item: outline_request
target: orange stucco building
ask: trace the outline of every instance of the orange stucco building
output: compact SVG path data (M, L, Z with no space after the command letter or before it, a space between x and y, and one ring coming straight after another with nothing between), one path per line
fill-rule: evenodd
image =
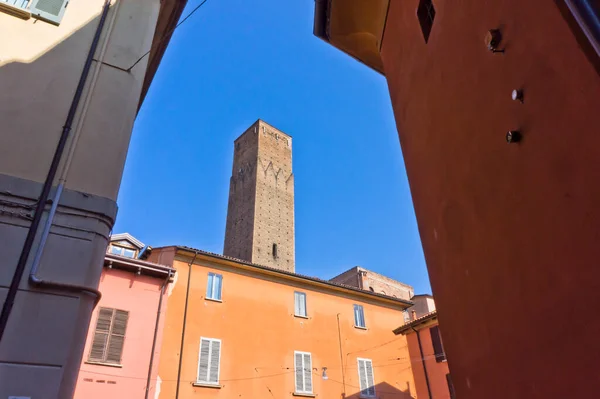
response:
M456 397L449 370L447 358L445 353L438 323L437 310L413 320L394 330L394 334L406 336L415 380L417 396L421 399L455 399Z
M294 273L184 247L166 247L153 250L150 260L171 266L177 270L176 279L168 293L168 302L157 383L158 398L253 398L268 397L283 398L297 396L331 398L375 397L389 399L406 399L416 397L406 337L392 335L392 330L402 323L404 310L413 304L409 301Z

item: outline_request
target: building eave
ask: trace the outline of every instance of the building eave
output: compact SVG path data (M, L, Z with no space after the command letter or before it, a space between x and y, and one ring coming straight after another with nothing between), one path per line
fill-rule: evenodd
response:
M110 236L110 240L111 242L116 241L125 240L130 242L135 246L140 249L144 248L145 244L134 237L128 233L117 233L119 234L114 234Z
M383 63L379 53L383 37L389 4L389 0L315 0L315 6L313 28L313 34L324 41L384 76ZM364 12L368 11L379 10L374 12Z
M113 268L146 275L156 277L164 278L172 276L176 273L176 269L166 265L163 265L141 260L112 254L105 254L104 267Z
M155 31L152 42L145 76L139 101L138 110L143 102L169 43L172 35L176 26L187 3L187 0L161 0L160 9Z
M415 304L410 301L372 292L349 286L313 277L252 263L242 260L213 253L185 246L174 246L179 253L185 253L186 257L199 260L203 257L209 260L215 261L235 267L253 271L258 273L276 276L287 280L291 280L319 287L350 294L368 299L402 309L407 309ZM157 251L162 248L156 248Z
M393 333L396 335L404 334L412 332L428 326L432 324L437 321L437 310L427 314L421 317L411 321L393 330Z

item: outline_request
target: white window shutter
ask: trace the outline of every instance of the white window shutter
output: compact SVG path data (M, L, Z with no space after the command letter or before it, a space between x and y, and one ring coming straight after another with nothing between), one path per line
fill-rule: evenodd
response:
M30 9L32 16L58 25L62 18L66 8L70 0L33 0Z
M301 316L305 317L307 316L306 305L306 294L301 292L296 292L294 293L295 305L295 315L297 316Z
M304 382L304 392L311 393L312 393L312 371L311 354L307 353L303 355Z
M294 299L295 299L294 303L295 307L294 314L296 315L300 315L300 294L297 292L295 292L294 295Z
M368 359L360 359L359 357L358 362L359 382L360 386L361 396L366 397L375 397L374 376L373 372L372 361Z
M221 342L217 340L213 340L211 343L210 354L209 377L208 382L218 384L219 380L220 353L221 346Z
M221 300L222 294L221 296L222 286L222 275L210 272L208 274L207 285L206 298L210 299Z
M214 299L222 300L221 299L222 279L222 275L215 275L215 282L214 295Z
M300 315L304 316L305 317L307 316L306 305L306 295L302 293L300 295Z
M214 274L212 273L208 273L207 287L206 296L207 298L214 299L213 296L213 290L214 278Z
M303 364L303 358L302 353L295 352L295 374L296 392L303 392L304 390Z
M374 378L373 372L372 361L368 360L365 361L366 376L367 384L368 384L367 391L367 395L370 397L374 397L375 395Z
M365 361L359 358L358 362L359 382L361 394L365 394L366 393L367 385L367 380L365 366Z
M205 339L201 339L198 370L198 382L208 382L208 378L210 355L210 348L211 344L209 340Z

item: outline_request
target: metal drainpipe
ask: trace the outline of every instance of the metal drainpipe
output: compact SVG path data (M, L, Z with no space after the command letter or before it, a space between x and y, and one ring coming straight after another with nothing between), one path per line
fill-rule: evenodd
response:
M37 273L59 202L67 179L67 175L70 167L81 132L87 111L99 75L100 67L99 64L93 74L85 100L84 100L82 112L76 127L74 136L68 149L66 160L59 176L59 182L52 201L52 205L47 219L41 234L40 241L31 267L29 279L30 283L35 285L60 288L69 291L88 293L96 296L95 305L99 302L101 295L99 291L90 287L67 284L40 279L37 275ZM101 63L107 48L110 35L113 29L120 3L117 3L107 29L107 34L99 54L98 63ZM108 2L110 6L110 0Z
M192 273L192 266L196 259L199 252L195 251L194 256L192 260L188 265L188 276L184 308L184 312L181 339L178 368L176 386L176 392L175 399L179 399L179 394L183 356L185 334L187 318L188 305L190 285Z
M428 397L429 399L433 399L432 397L429 379L426 365L423 350L421 341L419 331L414 328L414 326L411 326L411 329L415 332L417 337L420 354L424 371L425 379L428 393Z
M163 298L165 294L165 290L172 276L171 271L169 271L168 275L163 284L161 288L161 294L159 300L156 320L153 338L151 353L150 362L148 371L147 382L145 392L145 399L148 399L149 395L153 365L155 351L160 319Z
M73 98L71 103L65 123L56 148L40 195L38 199L32 220L7 294L0 316L0 340L2 339L13 307L20 282L25 270L26 264L32 249L50 193L55 178L72 128L73 123L90 70L94 54L97 48L110 6L110 0L105 0L100 20L91 45ZM100 295L97 290L81 287L80 291L86 292L95 295ZM58 285L64 289L70 290L78 287L67 285ZM54 202L52 207L56 207Z
M339 342L340 358L342 375L343 393L343 398L346 398L346 394L345 375L343 357L342 343L341 336L340 317L339 319L340 313L338 313L336 317L337 317L338 335Z

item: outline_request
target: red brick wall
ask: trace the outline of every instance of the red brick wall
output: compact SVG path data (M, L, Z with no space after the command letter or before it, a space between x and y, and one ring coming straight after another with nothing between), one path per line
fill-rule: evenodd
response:
M457 395L460 399L597 397L600 391L597 355L600 351L600 322L594 316L600 300L600 78L554 2L512 0L494 1L468 0L457 2L434 0L436 14L429 42L425 44L416 15L418 0L391 1L382 49L382 55L423 245ZM504 37L500 47L506 50L505 54L491 54L484 44L484 35L491 28L500 28ZM509 129L521 129L524 138L520 144L506 144L505 135ZM524 105L511 100L512 89L524 88Z

